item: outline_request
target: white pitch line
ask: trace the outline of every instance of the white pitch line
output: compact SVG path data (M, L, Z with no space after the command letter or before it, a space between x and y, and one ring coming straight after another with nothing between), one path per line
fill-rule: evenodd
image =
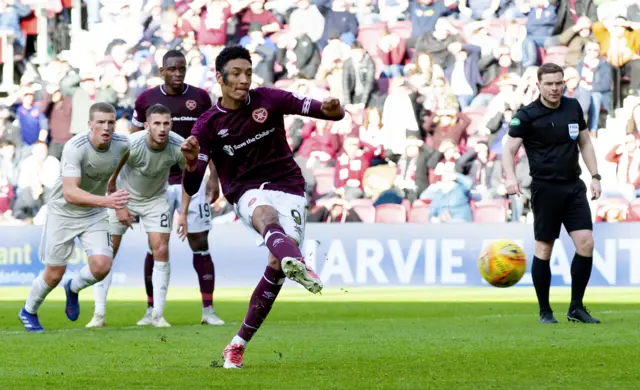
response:
M196 324L190 325L179 325L161 329L148 326L133 326L117 327L95 328L77 328L45 330L45 334L58 333L70 333L92 331L98 332L111 331L133 330L140 329L156 329L161 330L175 328L194 328L199 327L207 329L212 328L221 328L218 326L211 326ZM529 314L495 314L475 316L464 316L438 317L435 319L444 320L467 320L471 318L476 319L510 318L525 317L537 317L535 313ZM640 310L609 310L595 312L596 315L603 314L639 314ZM23 335L29 333L23 330L18 331L0 331L0 336ZM375 319L370 319L371 322L380 322L395 321L395 318L379 318ZM290 321L278 321L279 324L294 323L300 323L296 320ZM322 323L328 323L343 322L346 320L327 320ZM226 322L225 325L239 325L239 322ZM426 317L427 320L432 318Z

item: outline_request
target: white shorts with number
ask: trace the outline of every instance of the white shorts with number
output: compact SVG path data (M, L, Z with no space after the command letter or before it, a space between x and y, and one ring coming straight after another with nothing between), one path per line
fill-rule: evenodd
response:
M48 265L59 266L63 266L67 264L68 260L73 254L75 247L74 241L76 237L80 240L87 256L102 255L112 257L113 251L109 229L108 217L106 212L85 219L69 217L63 217L49 212L46 218L45 224L42 233L39 249L39 256L41 261Z
M211 230L212 224L211 219L212 219L210 207L206 197L206 180L203 180L198 192L191 198L187 218L187 233L197 233ZM173 185L168 185L167 194L170 210L170 215L173 216L175 211L180 212L182 200L182 184L177 184Z
M140 222L147 233L155 232L162 233L170 233L172 228L172 215L170 212L169 203L166 194L143 200L131 199L128 201L127 208L131 214L140 218ZM126 231L128 227L117 220L115 209L108 209L109 219L109 232L113 235L123 235Z
M244 193L234 207L238 216L247 227L256 234L256 241L259 246L265 245L263 238L253 227L252 219L253 213L256 207L265 205L272 206L277 211L280 224L287 235L297 241L301 246L304 238L305 226L306 198L302 196L295 195L279 191L259 189L253 189Z

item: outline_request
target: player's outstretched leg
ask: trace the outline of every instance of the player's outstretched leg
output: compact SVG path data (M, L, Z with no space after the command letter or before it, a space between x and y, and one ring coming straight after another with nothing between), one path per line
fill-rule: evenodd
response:
M280 268L280 261L270 254L269 263L262 278L255 289L251 297L247 314L237 334L231 341L224 350L223 354L224 362L224 368L242 368L243 364L243 356L246 345L257 331L264 321L269 313L285 281L285 275Z
M27 332L43 332L44 330L40 323L38 316L38 310L48 294L56 287L62 278L67 266L56 266L46 265L45 271L34 279L28 298L25 304L21 309L19 315L19 319L23 324Z
M572 282L571 301L567 315L568 320L573 322L592 323L600 323L600 320L592 317L583 303L583 298L591 275L593 262L593 238L591 230L578 230L570 233L576 248L576 252L572 262L571 269Z
M551 253L553 246L553 241L536 241L535 252L532 265L532 278L538 301L540 310L540 323L547 324L557 323L550 305L549 296L551 280L550 259Z
M137 325L142 326L147 325L151 325L152 315L152 311L154 306L153 293L153 284L152 277L154 266L154 258L151 249L148 249L145 259L144 266L144 275L145 287L147 298L147 308L145 314L141 320L137 322Z
M152 312L152 317L151 324L155 327L168 327L172 326L164 319L164 311L170 278L170 265L168 255L168 251L169 233L148 232L154 258L154 265L152 273L153 291L153 298L154 304Z
M306 264L298 245L292 238L288 236L279 221L278 217L278 213L274 207L267 205L260 205L255 208L252 215L252 223L255 229L262 234L265 244L273 256L280 261L282 270L287 277L303 286L309 291L315 294L321 291L323 287L321 280L312 268Z
M83 267L80 272L67 282L64 287L66 295L66 299L65 312L69 320L75 321L79 318L80 310L78 295L81 290L92 285L105 278L110 271L112 260L112 256L100 255L93 255L88 258L89 264Z
M205 232L191 233L188 234L188 240L193 253L193 266L198 276L199 285L202 299L202 311L201 324L218 325L223 325L224 321L218 317L213 307L213 295L215 287L215 270L213 262L209 252L208 237L209 231L203 231Z

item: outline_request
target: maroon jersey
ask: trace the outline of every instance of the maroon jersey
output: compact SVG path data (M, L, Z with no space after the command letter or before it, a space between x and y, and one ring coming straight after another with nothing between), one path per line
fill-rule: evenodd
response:
M301 97L279 89L259 88L250 91L246 106L235 110L229 110L221 107L219 102L200 117L194 126L191 134L199 140L200 150L198 169L200 180L209 157L213 161L220 179L224 196L234 205L247 190L259 188L264 184L263 188L303 196L305 191L305 182L299 167L293 158L293 154L288 144L284 127L284 115L292 114L324 119L330 119L320 111L321 102L305 97Z
M184 92L179 95L171 95L167 94L162 85L145 91L137 98L132 120L132 124L138 127L143 127L146 120L146 110L151 106L155 104L161 104L167 107L171 111L172 117L172 130L184 138L189 136L198 117L211 108L212 104L211 100L208 94L205 90L186 84ZM170 168L169 184L181 184L182 172L177 165Z
M375 152L375 148L369 145L365 145L364 148L358 150L355 156L351 157L346 153L339 155L336 162L334 182L336 188L340 188L346 186L357 187L362 188L362 179L363 181L365 171L370 167Z

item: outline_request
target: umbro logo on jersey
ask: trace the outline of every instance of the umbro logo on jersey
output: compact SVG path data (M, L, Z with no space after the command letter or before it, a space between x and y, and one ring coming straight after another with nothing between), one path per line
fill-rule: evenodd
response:
M219 131L218 134L221 138L223 138L227 136L228 136L229 130L227 129L223 129Z

